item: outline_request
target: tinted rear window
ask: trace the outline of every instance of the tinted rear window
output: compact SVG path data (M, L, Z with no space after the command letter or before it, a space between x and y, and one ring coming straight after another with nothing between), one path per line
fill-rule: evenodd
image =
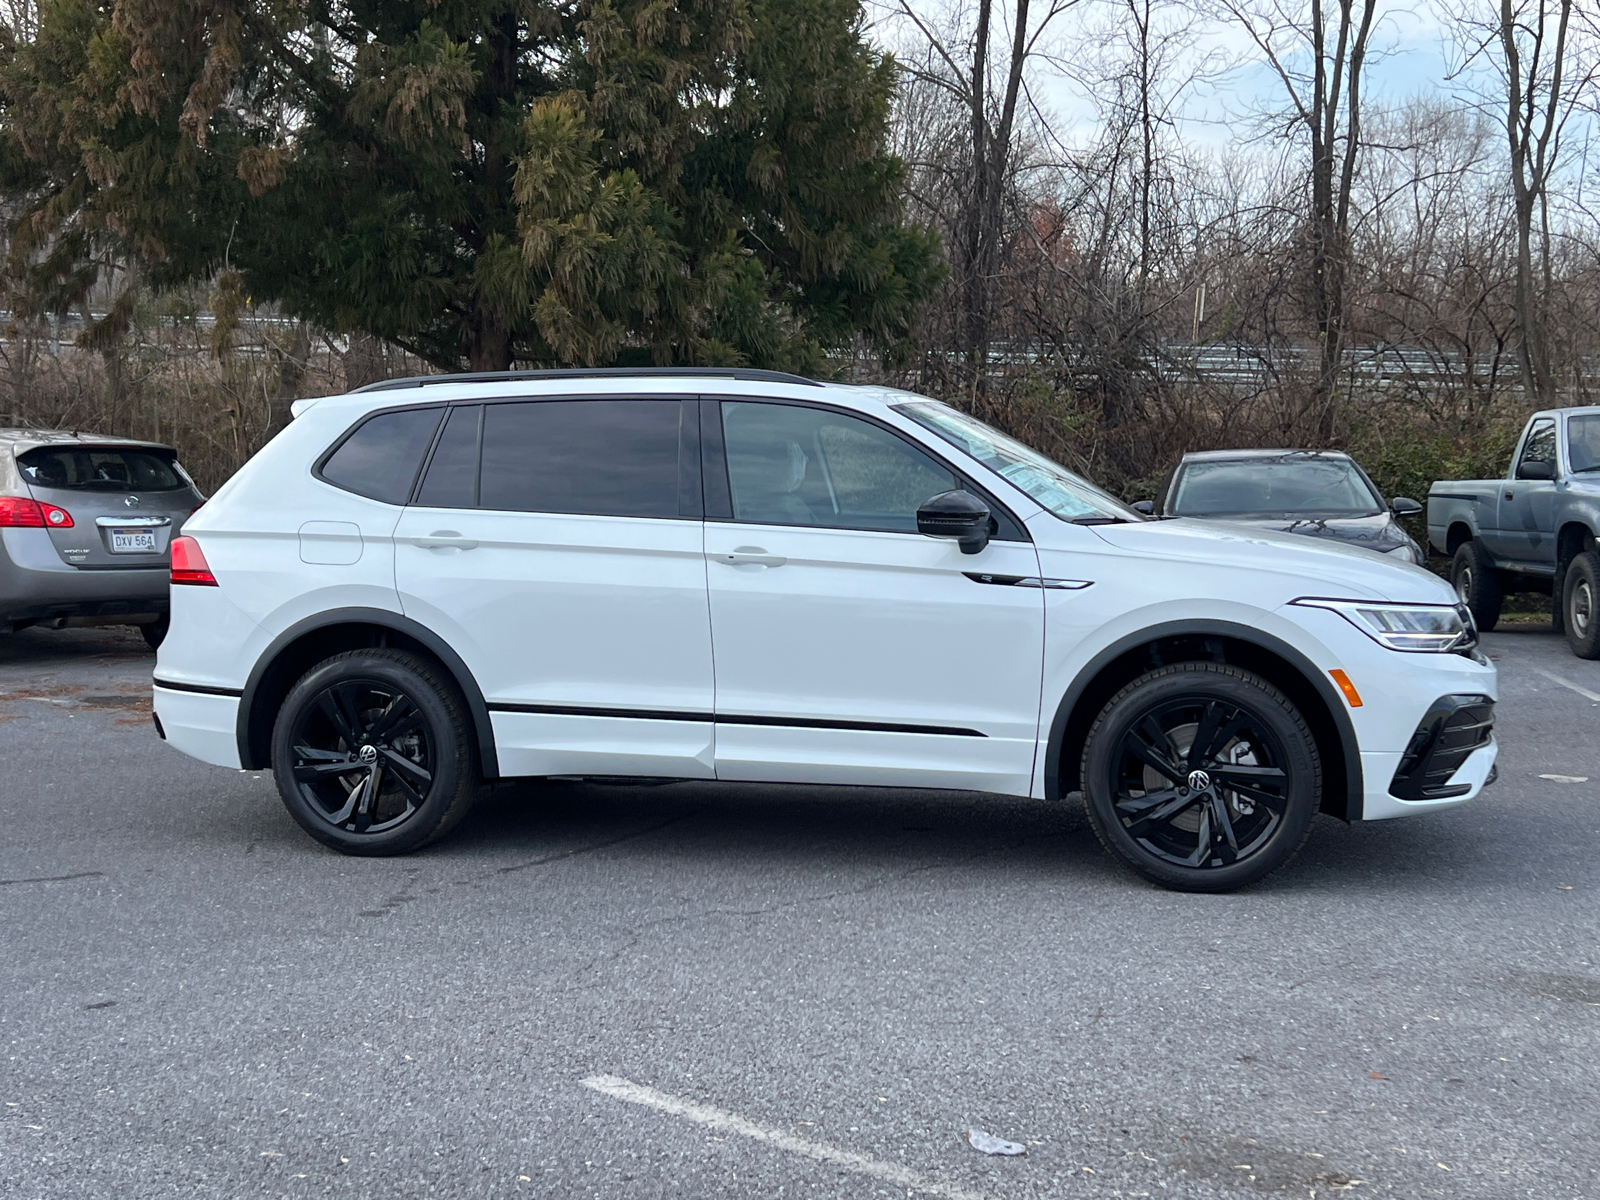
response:
M81 447L35 449L19 457L18 464L24 479L30 486L49 489L152 492L183 489L188 484L174 469L172 455L154 451Z
M323 463L320 473L325 480L355 493L392 504L405 504L441 416L440 408L398 410L373 416L353 431Z
M681 403L673 399L550 401L487 405L483 424L479 503L482 507L503 510L646 517L679 516L679 455Z
M463 508L476 506L480 424L482 408L478 406L453 408L432 456L416 500L419 506Z

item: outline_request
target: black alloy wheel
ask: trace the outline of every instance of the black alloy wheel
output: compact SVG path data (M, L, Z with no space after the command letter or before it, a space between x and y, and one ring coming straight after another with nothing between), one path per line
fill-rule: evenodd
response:
M1133 681L1111 699L1091 730L1085 750L1085 791L1092 823L1105 846L1145 877L1173 889L1216 892L1233 890L1258 880L1288 861L1304 841L1320 801L1320 766L1314 737L1291 702L1270 683L1236 667L1204 661L1161 668Z
M425 658L400 651L364 650L338 655L317 665L292 688L280 711L273 737L273 764L280 794L294 819L317 840L350 855L390 855L408 852L444 834L464 816L477 792L477 770L465 707L453 685Z

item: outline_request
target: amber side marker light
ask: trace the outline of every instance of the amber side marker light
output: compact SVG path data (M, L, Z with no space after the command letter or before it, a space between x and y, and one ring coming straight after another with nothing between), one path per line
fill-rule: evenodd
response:
M173 540L171 547L171 583L175 585L183 584L187 585L218 586L217 580L209 567L197 542L189 536L181 536Z
M1341 691L1352 708L1361 707L1363 703L1358 691L1346 673L1341 669L1330 669L1330 675Z

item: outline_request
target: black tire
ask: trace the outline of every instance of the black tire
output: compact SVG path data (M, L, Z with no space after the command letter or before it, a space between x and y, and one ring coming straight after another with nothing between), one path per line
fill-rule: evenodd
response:
M1315 739L1293 702L1268 682L1235 666L1193 661L1157 669L1124 686L1101 711L1089 733L1084 752L1084 790L1091 822L1103 845L1135 871L1166 888L1196 892L1226 892L1250 885L1287 863L1305 841L1321 801L1321 766Z
M1573 653L1579 657L1591 660L1600 658L1600 552L1587 551L1578 555L1567 565L1559 608L1566 638Z
M448 833L467 813L479 792L480 776L470 717L457 688L437 665L421 656L388 648L343 652L316 665L294 685L280 708L273 731L272 763L280 794L291 815L313 838L345 854L384 857L410 852ZM376 798L366 798L376 778Z
M153 651L157 651L167 635L170 625L170 615L163 615L157 621L139 626L140 632L149 647Z
M1468 540L1458 548L1453 559L1450 578L1459 598L1470 609L1480 633L1492 631L1498 622L1503 605L1504 595L1499 574L1477 542Z

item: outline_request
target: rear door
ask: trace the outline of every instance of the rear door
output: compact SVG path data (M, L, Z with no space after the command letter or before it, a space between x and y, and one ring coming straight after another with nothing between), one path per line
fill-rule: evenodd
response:
M164 568L171 540L201 499L169 450L165 448L111 445L62 444L31 449L18 457L19 472L34 499L67 515L57 520L52 512L46 523L54 547L66 563L86 569Z
M466 661L489 703L502 773L509 775L599 774L711 778L713 773L713 676L703 540L696 401L627 397L563 398L459 405L451 409L415 498L396 527L396 579L404 612L442 635Z
M1557 484L1553 478L1542 480L1521 478L1522 468L1529 463L1547 463L1553 475L1558 470L1556 424L1553 417L1541 417L1532 423L1519 449L1512 477L1502 484L1498 501L1497 529L1490 538L1490 548L1497 556L1513 562L1555 567L1554 506Z
M955 542L916 533L916 511L929 497L966 485L950 468L897 432L853 414L817 405L760 401L706 401L706 542L717 691L716 775L726 779L945 787L1029 794L1039 717L1044 614L1038 555L1020 524L1001 512L1002 534L976 555L963 554Z

